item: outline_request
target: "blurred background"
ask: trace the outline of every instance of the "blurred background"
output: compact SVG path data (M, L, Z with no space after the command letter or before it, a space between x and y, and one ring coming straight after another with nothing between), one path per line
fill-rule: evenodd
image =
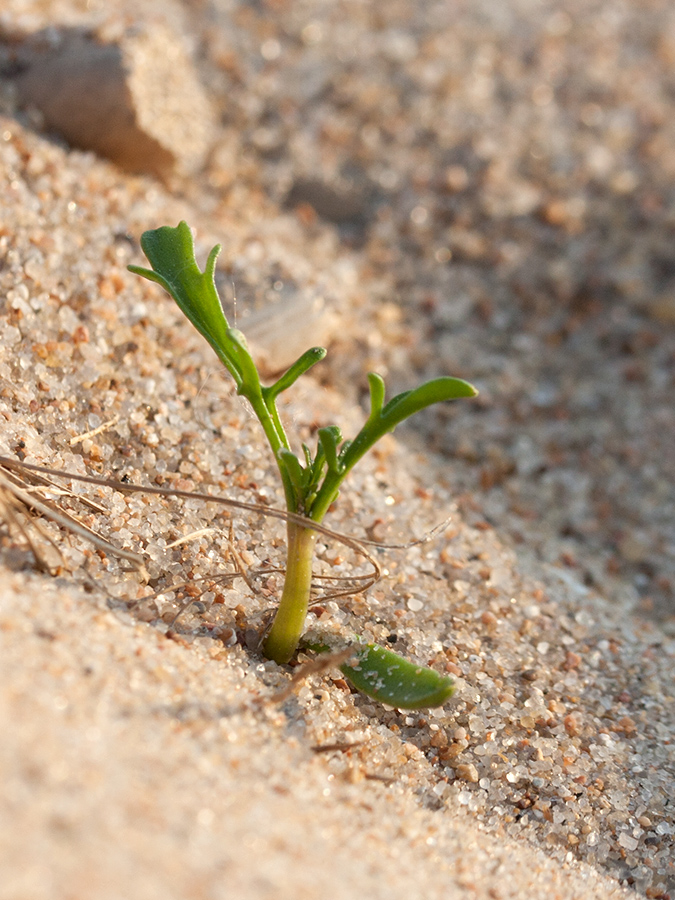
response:
M190 198L216 228L245 209L252 222L293 232L307 269L284 257L256 259L256 250L228 251L227 233L219 276L224 297L236 291L239 315L293 310L272 320L272 330L283 345L303 324L302 345L326 341L337 346L322 374L354 400L363 396L366 371L377 367L398 390L423 376L458 374L480 387L479 401L436 410L405 438L447 456L447 480L469 516L486 519L519 548L675 631L675 408L675 7L667 0L512 0L508 2L315 0L282 0L125 3L12 1L0 15L0 73L4 109L71 145L94 149ZM88 137L64 133L73 111L55 119L54 71L65 63L71 90L83 43L118 48L117 78L130 90L147 148L138 160L116 156L115 140L93 146ZM161 26L171 35L161 44L185 55L180 65L137 37ZM179 73L164 95L144 79L155 63ZM189 130L171 131L184 112L194 117ZM93 91L89 74L74 94L80 98ZM330 278L320 276L324 259L330 262ZM81 49L68 50L74 34Z

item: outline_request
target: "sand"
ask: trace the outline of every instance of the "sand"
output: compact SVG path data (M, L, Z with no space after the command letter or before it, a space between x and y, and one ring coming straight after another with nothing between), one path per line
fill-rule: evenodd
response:
M378 555L385 577L365 595L321 604L310 624L352 629L456 678L457 695L440 710L404 713L352 694L338 672L310 676L289 699L276 699L292 672L262 659L255 641L282 581L264 567L283 562L283 527L270 519L202 501L159 498L66 481L74 496L48 490L48 496L118 548L144 555L145 574L48 519L26 524L48 571L41 571L10 510L0 536L1 869L1 898L140 897L530 897L665 897L673 887L673 702L672 279L663 235L672 232L672 161L667 152L668 8L510 5L506 8L394 4L378 13L351 4L305 8L150 4L145 8L12 1L2 15L2 117L0 121L0 455L54 469L281 505L275 469L253 420L210 351L159 289L127 273L128 263L143 264L138 238L144 229L189 220L201 262L215 242L223 243L218 279L227 312L252 334L270 369L291 346L327 342L328 363L298 384L281 410L297 445L334 421L352 435L363 419L365 372L374 367L398 390L439 372L461 375L481 388L477 402L453 405L390 437L355 471L326 525L391 543L421 537L448 515L451 520L434 541ZM184 43L221 122L203 171L188 181L178 169L160 183L41 132L38 112L20 108L13 82L30 33L44 26L94 26L103 40L123 42L126 27L162 21ZM316 570L348 577L361 563L349 550L320 540ZM256 590L233 575L230 534ZM617 263L632 240L631 262Z

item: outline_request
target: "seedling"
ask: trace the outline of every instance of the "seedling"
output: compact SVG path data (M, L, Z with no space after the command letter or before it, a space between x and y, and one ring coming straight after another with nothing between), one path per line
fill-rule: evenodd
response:
M303 443L301 459L292 451L276 406L278 397L327 354L325 348L311 347L271 386L263 386L243 334L228 325L213 279L220 244L211 250L203 273L196 263L191 229L182 221L176 228L163 227L143 233L140 244L153 269L129 265L129 270L161 285L170 294L193 325L206 338L235 381L237 393L248 400L263 429L279 469L288 513L286 575L280 603L262 650L265 656L282 665L290 661L301 642L311 595L313 559L317 535L316 525L321 523L348 473L380 438L415 413L437 402L475 396L475 388L463 380L442 376L386 401L384 380L376 373L369 373L370 415L353 441L344 440L337 426L320 427L315 454ZM344 675L359 689L381 701L402 708L419 708L441 705L453 692L452 680L430 669L420 668L387 649L355 641L351 658L340 667ZM337 649L316 641L306 645L321 652Z

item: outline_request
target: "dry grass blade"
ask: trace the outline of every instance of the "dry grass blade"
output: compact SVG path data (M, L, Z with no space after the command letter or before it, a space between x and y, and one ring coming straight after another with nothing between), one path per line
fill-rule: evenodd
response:
M138 486L115 480L60 471L46 467L20 462L0 455L0 465L12 471L37 473L111 488L124 493L143 493L156 496L173 497L203 501L245 511L252 512L268 517L297 523L335 540L353 550L372 567L372 572L366 575L353 576L352 580L364 580L359 590L366 590L380 579L380 566L373 556L366 550L361 541L350 536L334 531L303 516L275 508L204 493L168 488ZM110 551L120 555L116 548ZM71 527L64 523L64 527ZM129 556L136 557L136 553Z
M117 547L99 535L90 528L79 521L72 515L64 511L48 498L38 496L38 490L44 491L49 485L40 486L32 485L22 481L12 472L8 473L0 469L0 486L4 496L3 511L8 520L18 528L29 544L41 569L45 567L44 561L25 527L21 525L15 514L16 509L21 507L38 513L84 539L105 552L125 559L140 571L144 573L144 560L141 555ZM52 545L57 547L49 536L45 535ZM0 465L5 466L5 460L0 457ZM51 572L51 567L47 566L46 570Z
M0 519L4 520L10 529L20 534L32 552L36 564L39 570L55 575L55 567L49 563L42 549L32 536L30 528L26 527L24 523L26 508L24 504L18 500L12 490L13 485L7 486L7 481L0 472ZM62 559L60 551L56 548L59 559ZM55 546L49 537L47 537L51 544Z
M218 529L210 527L206 527L181 537L166 545L166 551L180 546L193 540L196 540L207 535L217 533Z
M366 741L361 740L347 741L335 742L311 746L311 750L316 754L337 752L344 753L348 753L353 749L364 745Z
M271 702L280 703L288 699L306 678L314 674L321 674L331 669L339 667L354 655L353 648L349 647L334 653L325 653L299 666L293 674L287 685L267 699Z
M46 496L47 493L51 495L70 498L96 512L103 514L107 512L106 508L85 496L75 494L70 490L58 484L52 479L44 476L53 470L47 470L42 475L19 463L10 467L0 456L0 466L4 466L3 473L4 478L14 483L17 487L29 491L39 490L42 494L44 500L53 499Z
M119 415L115 415L113 418L103 423L97 427L87 432L77 435L70 439L69 444L72 446L105 432L109 428L113 427L119 420Z
M236 548L234 542L233 523L230 522L228 541L228 551L231 556L239 576L243 579L247 586L253 593L257 593L257 589L249 576L247 567L241 555Z
M203 493L156 487L143 487L114 480L60 471L0 456L0 484L5 498L0 505L0 511L8 521L27 541L39 565L43 570L51 572L53 568L48 564L16 514L16 504L41 514L93 544L105 552L127 560L144 574L143 557L139 554L118 548L59 507L48 497L36 495L46 491L72 497L97 512L105 514L105 508L84 497L72 493L54 483L53 478L65 478L106 487L125 493L142 493L160 496L202 500L287 521L300 523L350 548L371 565L371 572L347 576L315 576L316 581L346 583L347 587L322 593L313 599L312 605L365 591L380 579L380 565L363 545L387 549L405 549L427 542L447 526L449 519L443 520L422 538L399 544L390 544L364 539L356 539L318 524L299 515L271 507L239 501ZM241 577L252 591L256 590L230 534L229 549L236 571L233 577ZM214 531L207 528L182 537L168 546L173 547ZM190 601L176 615L177 620L194 601ZM11 503L6 499L9 495L12 499Z

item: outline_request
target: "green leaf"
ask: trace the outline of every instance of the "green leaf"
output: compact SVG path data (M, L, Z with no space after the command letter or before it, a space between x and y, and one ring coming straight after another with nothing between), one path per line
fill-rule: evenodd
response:
M431 668L419 666L389 650L373 644L361 646L357 643L353 645L354 657L339 667L345 676L358 690L378 701L400 709L413 709L432 708L442 705L454 693L454 684L449 677L443 676Z
M308 474L308 470L302 467L301 463L293 452L286 448L281 448L278 452L278 459L280 466L284 468L290 478L298 498L304 498Z
M293 385L298 378L326 356L327 352L325 348L315 347L308 350L272 385L263 389L263 393L266 398L275 398L282 392L286 390Z
M329 426L318 430L318 437L329 471L338 473L339 469L338 453L337 451L338 445L342 439L342 435L338 426Z
M307 468L311 468L313 466L313 462L310 449L307 444L303 442L302 445L302 449L306 464Z
M363 644L357 637L351 645L343 639L313 631L303 638L303 646L317 653L332 653L340 650L346 645L352 652L351 657L339 667L343 674L357 689L378 701L400 709L420 709L440 706L454 694L454 682L429 667L419 666L390 650L371 643Z
M264 398L258 373L242 332L230 327L222 309L214 281L215 262L220 250L219 244L210 251L204 272L199 269L194 254L194 244L189 226L183 221L175 228L166 226L145 232L141 238L141 245L153 269L129 265L129 270L161 285L173 298L186 316L211 345L234 379L238 393L249 400L277 459L279 450L289 445L275 405L273 393ZM279 465L288 507L295 512L299 498L290 480L288 467ZM300 368L310 366L318 354L314 350L301 359Z
M427 382L415 389L401 393L395 397L382 409L380 417L380 427L390 431L398 424L415 413L429 406L439 402L476 396L478 392L472 385L461 379L445 376Z
M453 377L441 377L425 383L413 390L399 394L383 407L384 395L384 383L381 377L375 373L370 373L369 380L371 395L371 412L363 427L351 443L345 442L338 456L339 468L329 470L312 506L312 518L320 522L331 504L337 497L341 482L353 467L384 434L391 431L402 421L417 412L437 402L475 396L478 391L467 382Z
M378 415L373 411L343 458L346 472L386 433L392 431L399 423L430 405L443 401L475 396L477 392L473 386L460 379L449 377L442 377L425 383L413 390L399 394L383 407ZM375 400L380 400L379 385L375 389ZM374 378L371 382L371 392L377 383Z
M369 643L362 649L355 645L355 659L348 661L340 667L342 672L357 689L378 701L402 709L420 709L440 706L450 698L454 691L454 685L450 677L442 676L433 669L418 666L389 650Z
M229 326L222 309L214 281L215 263L221 248L218 244L210 252L204 272L199 269L195 258L193 238L189 226L182 220L176 228L166 226L144 232L141 238L141 246L154 271L135 266L129 266L130 271L161 284L171 295L187 317L216 350L226 344L226 332Z
M370 391L371 412L367 421L368 423L377 421L379 419L385 397L385 384L383 378L374 371L368 374L368 379Z

